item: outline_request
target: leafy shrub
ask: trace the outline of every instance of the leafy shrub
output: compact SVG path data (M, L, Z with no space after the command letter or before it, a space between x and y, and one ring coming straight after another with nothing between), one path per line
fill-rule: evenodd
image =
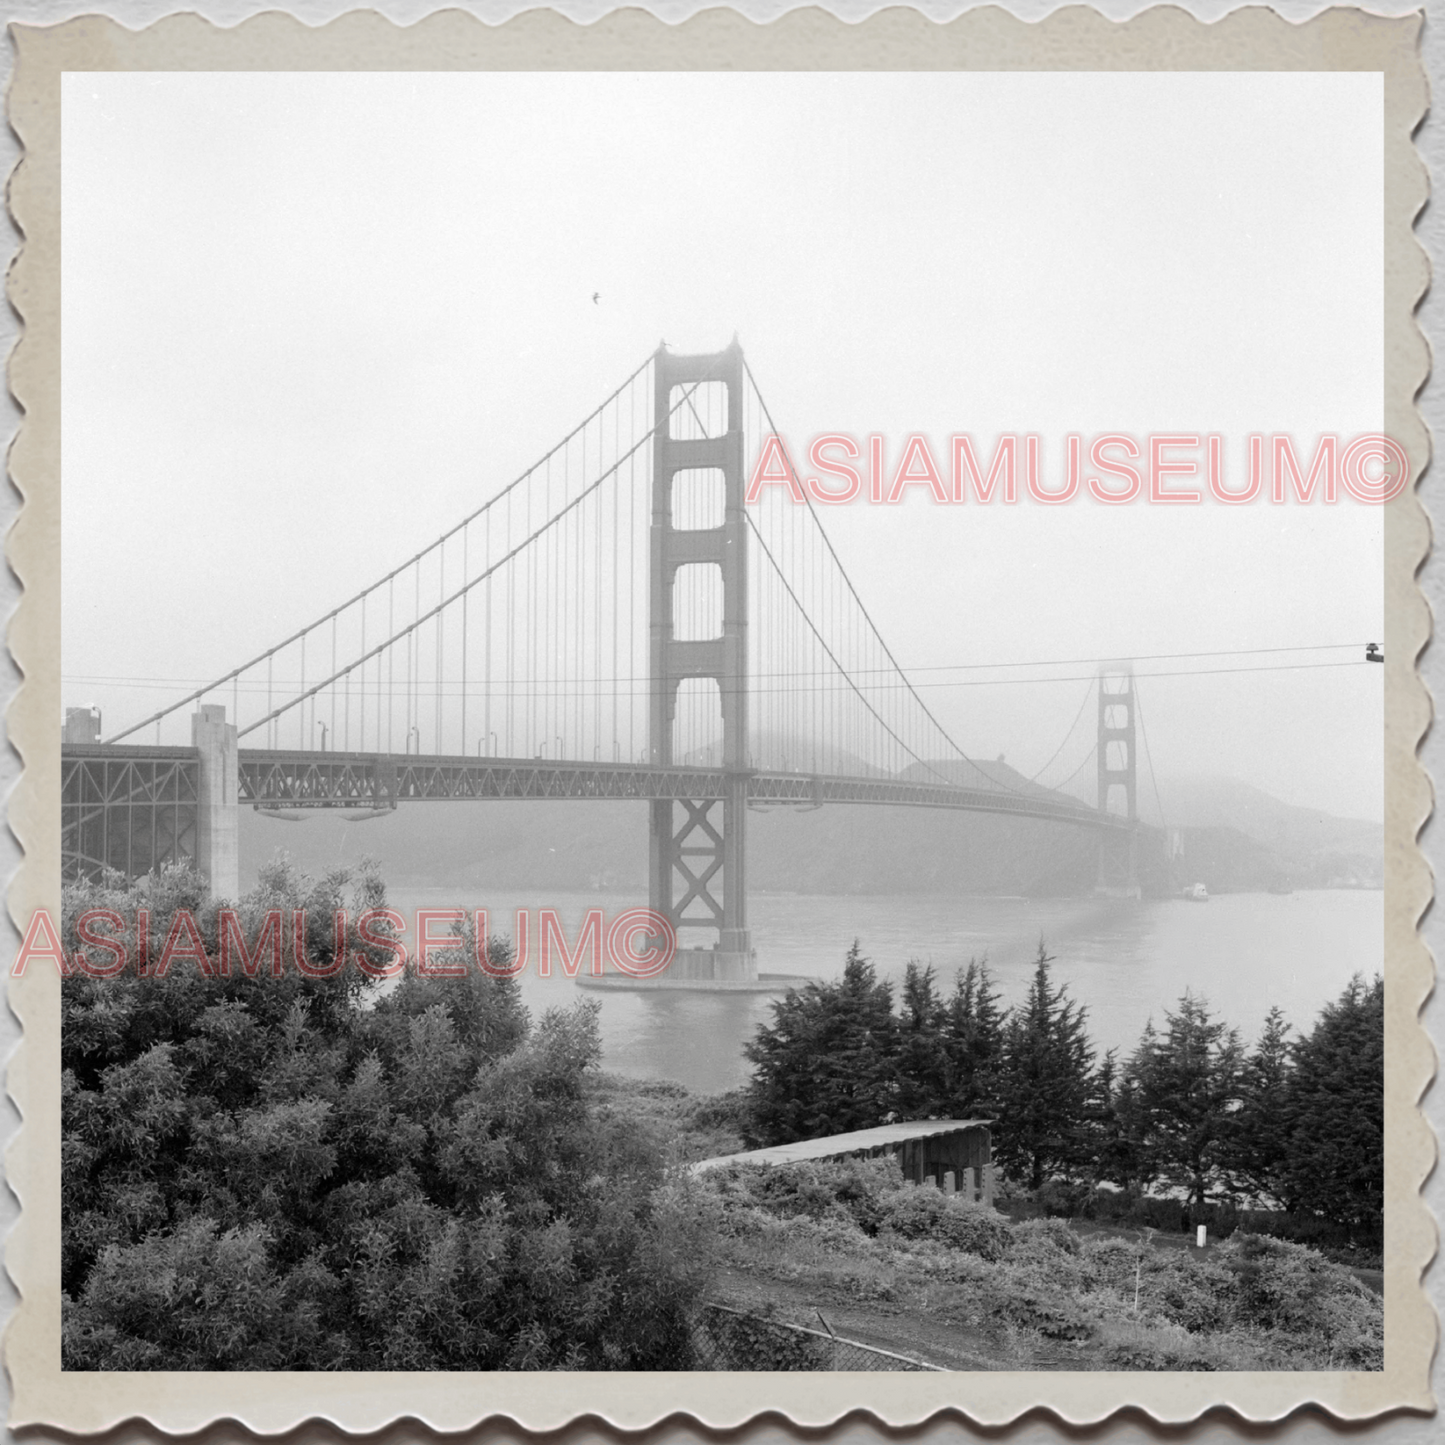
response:
M1010 1271L994 1285L993 1298L996 1313L1013 1325L1034 1331L1048 1339L1069 1341L1089 1339L1094 1332L1094 1321L1082 1303L1052 1280L1026 1276L1022 1271Z
M686 1367L690 1318L710 1271L713 1203L702 1189L667 1178L660 1153L630 1122L594 1108L588 1082L600 1054L594 1007L549 1012L534 1027L510 980L477 972L431 980L408 974L385 996L358 971L305 975L289 953L282 971L220 977L192 961L143 977L134 964L111 980L73 973L62 986L63 1367L75 1369L621 1369ZM83 909L104 904L128 917L143 906L162 941L175 908L204 906L204 881L173 869L135 886L67 889L65 938ZM343 902L344 873L314 884L282 867L269 869L239 910L250 937L265 908L305 909L326 927L301 947L313 966L331 944L331 905ZM381 905L378 882L363 875L351 911ZM215 939L215 918L200 919L204 941Z
M1192 1334L1219 1330L1229 1323L1232 1278L1229 1270L1214 1259L1175 1249L1151 1250L1145 1260L1142 1275L1141 1305Z
M1011 1227L1009 1249L1011 1253L1044 1247L1053 1249L1067 1255L1078 1255L1082 1246L1080 1236L1063 1221L1056 1218L1043 1218L1023 1221Z
M990 1261L1002 1258L1010 1238L1009 1227L1005 1219L989 1208L969 1203L931 1187L905 1186L884 1198L882 1227L886 1232L904 1239L931 1239L950 1248L979 1256Z
M260 1223L221 1232L213 1219L194 1218L167 1232L152 1232L137 1246L107 1245L86 1280L84 1310L64 1309L63 1346L67 1369L145 1370L181 1367L200 1370L284 1368L300 1357L335 1366L344 1356L343 1343L322 1330L323 1303L338 1290L338 1281L313 1258L303 1268L283 1273L272 1263L272 1233Z
M1357 1230L1353 1235L1348 1227L1311 1214L1260 1210L1248 1210L1238 1212L1238 1229L1251 1234L1266 1235L1311 1247L1336 1263L1361 1268L1380 1268L1382 1264L1382 1230L1377 1227L1372 1235L1367 1231Z
M692 1127L700 1131L723 1131L737 1135L740 1139L745 1137L751 1114L750 1101L745 1091L740 1089L700 1099L691 1109L689 1121Z
M779 1217L844 1218L868 1235L876 1233L884 1219L884 1199L900 1186L901 1174L896 1159L891 1156L877 1159L854 1158L770 1167L744 1164L722 1166L706 1176L731 1204L741 1203L765 1210Z
M1093 1192L1088 1184L1077 1181L1062 1179L1049 1179L1032 1195L1041 1215L1073 1218L1082 1216L1085 1212Z
M1339 1360L1348 1362L1350 1368L1380 1369L1383 1303L1345 1269L1305 1246L1257 1235L1242 1235L1227 1247L1226 1262L1235 1277L1233 1297L1236 1318L1242 1323L1327 1342Z
M1260 1368L1263 1363L1256 1352L1230 1351L1227 1342L1199 1338L1179 1328L1154 1319L1144 1321L1106 1321L1100 1327L1101 1360L1110 1369L1188 1372Z
M1091 1287L1123 1293L1127 1290L1132 1290L1137 1263L1141 1260L1142 1244L1111 1236L1097 1236L1081 1240L1080 1261L1086 1280Z

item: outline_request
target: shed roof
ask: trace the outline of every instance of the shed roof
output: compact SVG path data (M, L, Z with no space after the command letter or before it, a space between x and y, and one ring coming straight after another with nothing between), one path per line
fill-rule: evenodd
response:
M972 1119L934 1119L899 1123L706 1159L693 1164L692 1173L698 1173L733 1163L772 1165L831 1159L925 1138L989 1126L995 1121L987 1118Z

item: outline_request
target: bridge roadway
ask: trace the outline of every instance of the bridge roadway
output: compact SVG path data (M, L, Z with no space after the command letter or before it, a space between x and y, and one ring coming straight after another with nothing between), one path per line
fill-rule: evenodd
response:
M389 811L404 802L488 800L725 800L738 775L721 768L532 759L255 749L235 750L235 789L216 779L203 787L202 753L197 747L62 743L62 855L69 872L115 868L132 878L173 857L210 858L212 870L226 872L225 897L235 894L236 841L234 811L239 805L278 810L339 809L359 813ZM853 777L759 770L745 773L748 803L809 808L831 803L919 806L1025 817L1088 829L1124 849L1131 864L1136 841L1155 830L1037 786L1023 792L898 777Z
M720 768L514 758L258 749L239 749L239 802L260 807L388 809L401 802L503 799L578 800L723 799L729 774ZM854 777L757 770L748 774L748 801L762 804L799 805L834 803L923 806L1028 817L1100 829L1128 831L1129 821L1041 788L1027 793L890 777ZM159 764L182 770L197 763L196 750L186 747L66 744L62 750L71 766L100 765L117 780L90 793L91 800L123 803L132 789L115 783L142 764L148 773Z
M400 802L492 799L577 800L724 799L730 774L720 768L433 755L394 755L241 749L239 754L240 802L261 806L389 808ZM749 803L803 805L839 803L921 806L1009 814L1092 827L1129 828L1128 822L1041 788L1036 794L880 777L853 777L753 770L747 774Z

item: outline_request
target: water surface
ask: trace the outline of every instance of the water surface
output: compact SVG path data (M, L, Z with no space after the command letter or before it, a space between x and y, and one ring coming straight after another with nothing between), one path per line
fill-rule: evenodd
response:
M1148 1020L1158 1026L1186 989L1205 996L1216 1011L1253 1040L1270 1005L1278 1003L1294 1026L1308 1028L1322 1005L1338 995L1356 971L1369 976L1383 969L1383 895L1378 891L1320 891L1282 895L1220 895L1203 904L1085 898L1040 900L931 895L894 897L752 894L750 920L761 971L835 977L855 936L883 978L900 979L909 959L932 964L945 989L970 958L987 958L1006 1003L1023 998L1041 938L1055 959L1056 976L1089 1011L1089 1032L1098 1046L1130 1052ZM584 997L600 1002L605 1067L631 1076L676 1080L700 1092L733 1088L748 1077L740 1047L771 1014L767 996L583 992L565 977L539 978L531 968L520 979L524 999L534 1013ZM601 906L609 917L646 901L630 895L498 893L484 898L457 897L455 889L389 889L391 904L410 918L417 907L487 907L495 930L510 932L514 909L533 909L546 906L559 911L572 941L585 910Z

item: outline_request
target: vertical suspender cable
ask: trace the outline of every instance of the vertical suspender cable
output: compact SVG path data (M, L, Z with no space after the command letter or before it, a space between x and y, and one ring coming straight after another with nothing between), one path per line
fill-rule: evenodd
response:
M469 590L462 598L461 666L460 741L460 753L465 756L469 751L467 740L468 637L468 616L470 593ZM463 530L463 578L469 577L469 527Z
M388 679L387 684L387 753L394 753L394 663L395 643L387 646ZM394 618L394 581L388 580L388 637L395 637ZM378 743L380 743L380 732L378 727Z
M442 682L444 663L445 576L445 544L438 551L439 579L438 605L444 609L437 612L435 623L435 709L436 715L434 720L435 752L440 756L444 751L442 744L443 720L443 705Z

